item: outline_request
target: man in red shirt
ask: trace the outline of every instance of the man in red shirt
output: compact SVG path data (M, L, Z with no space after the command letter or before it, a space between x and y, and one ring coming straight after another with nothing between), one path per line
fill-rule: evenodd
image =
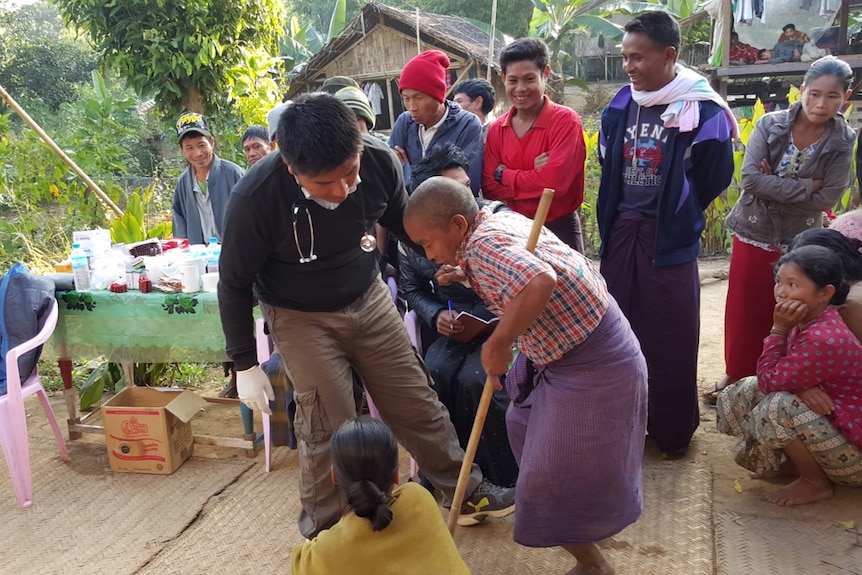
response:
M485 146L482 176L482 192L485 198L506 202L511 209L533 219L543 188L554 188L555 196L547 217L546 227L574 249L584 252L582 233L577 211L583 201L585 150L582 127L578 114L570 108L555 104L543 93L550 73L548 50L544 42L535 38L521 38L505 47L500 56L500 66L507 96L513 104L512 108L490 126Z

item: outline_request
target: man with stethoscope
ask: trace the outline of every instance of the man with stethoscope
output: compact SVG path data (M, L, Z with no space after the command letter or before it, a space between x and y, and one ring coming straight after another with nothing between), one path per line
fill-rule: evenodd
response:
M300 532L309 539L338 521L347 503L331 481L328 449L332 434L346 420L356 415L352 389L351 367L356 369L388 426L447 500L453 495L463 454L450 419L431 386L427 369L412 348L389 291L380 278L373 227L376 222L403 237L402 215L406 200L401 165L384 142L358 133L354 114L337 98L319 93L301 96L283 111L277 130L279 153L268 155L234 187L229 204L220 263L219 301L228 354L236 364L238 396L250 409L270 411L264 396L274 398L269 380L256 362L252 307L256 295L274 342L291 371L297 408L295 427L300 442L301 496ZM471 525L488 516L502 517L514 511L513 491L487 483L474 463L460 522Z

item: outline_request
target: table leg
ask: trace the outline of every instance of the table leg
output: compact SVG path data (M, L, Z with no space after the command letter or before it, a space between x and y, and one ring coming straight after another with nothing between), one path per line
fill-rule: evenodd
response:
M76 391L73 384L72 373L73 364L70 358L61 356L58 360L59 369L64 388L63 392L67 410L67 426L79 424L80 420L77 414L77 404L78 400ZM74 432L69 429L69 440L81 439L82 435L80 432Z
M135 385L134 376L134 362L131 360L124 359L120 362L123 373L126 387L131 387Z
M254 430L253 411L243 404L240 404L240 410L243 424L245 439L253 441L255 436Z

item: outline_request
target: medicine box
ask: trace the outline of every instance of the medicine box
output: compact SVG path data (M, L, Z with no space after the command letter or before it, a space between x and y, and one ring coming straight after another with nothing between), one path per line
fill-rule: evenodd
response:
M87 255L92 266L93 260L111 253L111 245L110 230L100 228L95 230L77 231L73 231L73 243L78 243Z

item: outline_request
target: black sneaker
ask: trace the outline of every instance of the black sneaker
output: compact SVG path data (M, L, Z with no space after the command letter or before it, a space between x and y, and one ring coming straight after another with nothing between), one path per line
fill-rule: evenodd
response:
M515 508L514 494L515 488L506 488L495 485L484 479L476 489L462 505L458 519L458 525L467 526L475 525L483 521L488 517L504 517L514 512Z

